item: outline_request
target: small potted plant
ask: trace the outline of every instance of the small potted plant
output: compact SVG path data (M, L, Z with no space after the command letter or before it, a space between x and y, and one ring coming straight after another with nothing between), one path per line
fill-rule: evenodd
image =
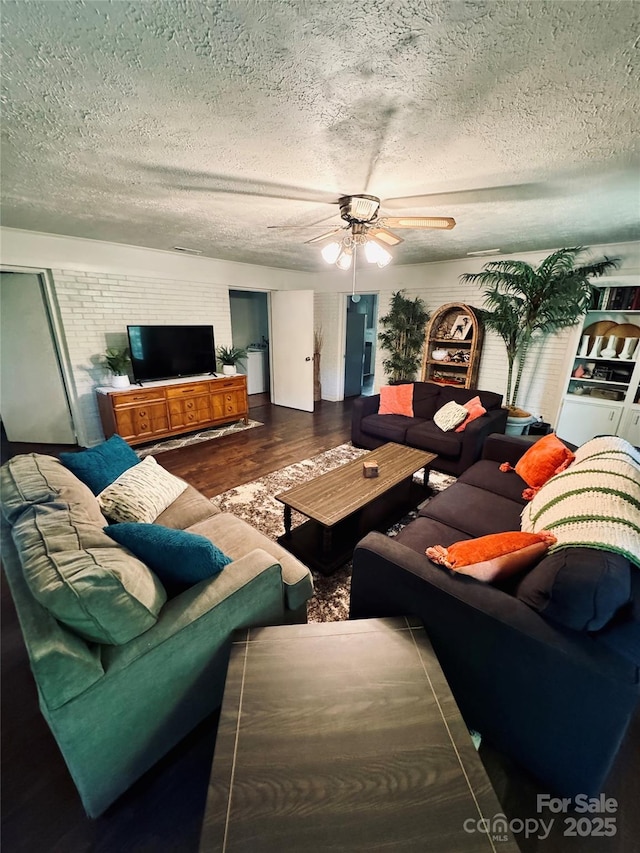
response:
M113 387L128 387L130 383L129 381L128 370L130 362L130 355L128 347L119 348L117 347L108 347L101 361L102 367L112 372L112 381L111 383Z
M219 346L217 349L217 355L222 365L222 374L231 375L237 373L237 364L248 356L245 348Z

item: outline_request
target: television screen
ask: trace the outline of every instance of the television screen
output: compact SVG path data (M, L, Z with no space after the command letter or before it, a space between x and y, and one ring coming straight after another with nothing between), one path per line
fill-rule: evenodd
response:
M188 325L178 326L131 325L127 327L134 380L138 382L212 373L216 371L214 331L212 326L198 325Z

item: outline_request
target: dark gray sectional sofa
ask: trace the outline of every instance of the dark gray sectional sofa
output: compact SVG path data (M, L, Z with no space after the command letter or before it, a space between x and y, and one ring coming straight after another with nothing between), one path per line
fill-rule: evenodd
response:
M505 433L508 411L502 408L502 396L494 392L443 386L427 382L415 382L413 396L414 418L401 415L379 415L380 395L356 398L353 405L351 439L354 446L373 450L389 441L436 453L438 457L431 466L436 470L453 475L461 474L480 457L485 439L490 433ZM487 413L469 424L463 432L443 432L433 421L434 414L444 405L452 400L460 404L465 403L478 395Z
M542 790L565 796L599 793L640 699L640 569L618 553L586 547L565 548L548 555L527 574L499 584L486 584L434 564L425 556L425 548L504 531L519 530L525 483L515 472L500 473L499 464L507 461L514 465L532 441L525 438L491 434L484 443L483 457L460 476L456 483L430 500L395 539L375 532L361 540L354 552L350 619L408 614L421 617L466 723L497 748L517 761L538 779Z

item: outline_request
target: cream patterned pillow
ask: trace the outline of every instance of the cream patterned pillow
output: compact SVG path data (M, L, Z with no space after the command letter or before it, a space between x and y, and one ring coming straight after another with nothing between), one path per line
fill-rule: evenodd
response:
M444 432L450 431L456 428L468 416L468 410L463 406L454 401L450 401L440 408L435 414L433 418L435 424Z
M187 488L187 484L160 466L152 456L147 456L143 461L127 470L96 497L103 512L109 519L118 522L140 522L151 523Z

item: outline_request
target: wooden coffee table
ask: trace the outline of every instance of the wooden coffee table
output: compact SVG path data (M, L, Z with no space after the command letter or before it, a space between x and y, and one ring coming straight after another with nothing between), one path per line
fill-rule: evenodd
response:
M497 840L484 830L502 810L422 625L415 620L393 618L248 629L234 635L216 743L200 845L200 853L327 853L331 851L379 851L383 853L516 853L518 848L508 833Z
M428 466L437 458L435 454L393 443L389 443L352 461L275 496L284 506L284 534L277 541L307 564L325 574L330 573L349 560L357 541L373 529L385 530L428 495ZM363 462L373 460L379 464L379 476L372 478L363 477ZM308 517L309 521L292 529L292 509ZM424 467L424 485L421 487L412 481L413 473Z

